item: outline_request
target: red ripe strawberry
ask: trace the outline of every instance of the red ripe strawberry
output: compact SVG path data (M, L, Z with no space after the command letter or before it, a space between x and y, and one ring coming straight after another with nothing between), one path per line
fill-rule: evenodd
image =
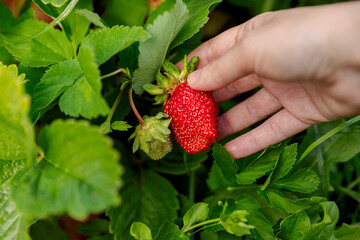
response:
M170 124L170 128L175 139L185 151L191 154L198 153L207 149L214 143L217 137L217 128L218 106L213 97L212 92L198 91L189 87L187 83L187 78L189 74L195 70L200 58L194 57L188 62L185 55L183 65L183 70L180 72L176 66L167 60L164 62L162 70L157 75L157 79L158 85L146 84L142 87L150 94L155 95L156 105L165 102L164 109L164 113L168 115L171 120Z
M170 128L176 141L178 142L185 151L191 154L198 153L207 149L214 143L217 137L217 128L218 106L214 99L212 92L197 91L189 87L187 83L182 83L173 90L170 97L164 105L164 113L168 115L171 119Z

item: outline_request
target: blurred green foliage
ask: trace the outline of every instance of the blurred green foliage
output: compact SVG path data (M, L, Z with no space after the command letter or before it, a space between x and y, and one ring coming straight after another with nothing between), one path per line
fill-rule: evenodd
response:
M295 7L311 6L318 5L334 3L338 2L342 2L345 0L249 0L228 0L228 2L234 5L247 8L252 15L256 15L260 14L264 12L273 11L290 8Z

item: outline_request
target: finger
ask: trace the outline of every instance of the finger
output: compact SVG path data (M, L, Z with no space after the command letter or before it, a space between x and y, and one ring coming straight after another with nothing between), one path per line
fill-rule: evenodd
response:
M225 146L234 158L235 159L244 157L252 154L264 149L270 145L272 145L282 141L306 129L311 126L311 125L301 121L293 116L292 114L285 109L283 109L258 127L243 135L225 144Z
M214 97L217 102L220 103L224 102L238 95L251 90L261 85L261 83L257 76L255 74L251 74L249 75L244 77L228 85L221 89L214 91L213 94Z
M230 83L247 75L254 72L254 60L256 57L256 44L248 44L248 40L244 41L241 41L224 54L203 67L190 74L188 78L188 82L189 86L197 90L210 91L216 90L224 87Z
M280 110L282 106L275 97L269 93L266 89L263 88L253 95L244 101L232 108L228 111L219 117L218 124L218 139L222 139L233 134L238 132L250 126L259 121L264 119L270 115Z
M200 58L198 67L199 69L205 66L222 55L230 49L243 38L244 35L250 31L252 31L268 21L272 14L268 13L264 13L253 18L242 24L227 30L215 37L209 40L202 44L194 50L188 55L188 60L195 56ZM183 61L181 61L175 65L181 70L183 66Z
M195 56L200 58L198 69L206 65L221 55L233 46L235 45L238 40L240 34L243 27L243 25L240 25L229 29L215 37L205 42L198 47L188 55L188 60ZM180 61L177 65L178 68L182 69L183 65L183 61Z

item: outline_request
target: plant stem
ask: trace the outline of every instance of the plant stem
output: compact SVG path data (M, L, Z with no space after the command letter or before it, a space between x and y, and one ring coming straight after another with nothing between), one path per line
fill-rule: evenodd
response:
M194 225L188 228L183 230L183 234L184 233L188 232L196 228L209 224L220 222L220 218L215 218L217 219L213 219L202 222Z
M189 191L188 189L189 193L188 193L189 195L189 199L193 201L195 201L195 183L196 179L195 170L190 172L189 181Z
M118 69L115 71L105 75L101 76L100 79L103 79L116 75L121 72L126 73L124 74L128 75L128 73L126 69L121 68L119 69Z
M78 2L80 0L71 0L62 13L50 23L43 29L39 32L31 36L24 39L22 39L16 42L17 43L18 43L31 40L46 32L51 29L58 24L68 16L72 11Z
M192 235L192 238L194 234L207 228L215 226L220 224L220 222L216 222L216 223L205 226L199 229L198 229L190 234L191 237Z
M132 92L132 87L130 87L129 94L129 100L131 108L139 122L140 122L140 123L142 127L145 123L144 121L138 112L133 101Z
M186 152L183 153L183 158L186 171L186 172L189 176L190 174L188 167L188 163L187 158L188 156Z
M120 92L112 107L108 116L107 117L106 121L103 123L110 125L111 123L112 118L119 103L125 90L126 90L126 87L122 87L120 90Z
M360 194L359 194L356 192L344 187L340 186L338 186L337 189L342 192L348 196L352 198L358 202L360 203Z
M360 185L360 177L357 178L349 184L347 188L350 189L351 189L358 185L359 183Z
M234 187L227 187L227 191L233 191L238 190L251 189L258 188L259 186L255 184L253 185L242 186Z
M324 159L323 154L322 147L320 146L318 146L317 151L318 167L320 175L321 182L321 186L323 194L327 199L328 197L328 190L327 179L325 169ZM313 128L316 135L319 135L319 129L317 125L314 125Z
M325 134L310 145L303 153L300 157L298 162L296 163L298 164L315 148L328 139L345 128L354 123L360 121L360 115L358 115L343 123L339 125Z

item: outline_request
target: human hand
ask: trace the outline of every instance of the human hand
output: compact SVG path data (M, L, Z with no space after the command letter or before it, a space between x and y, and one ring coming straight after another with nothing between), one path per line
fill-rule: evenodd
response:
M188 76L188 85L197 90L214 91L214 97L220 103L228 100L235 96L248 91L262 85L261 89L252 96L231 109L219 117L219 140L242 130L261 120L268 118L264 123L245 134L229 142L225 146L234 158L244 157L285 139L317 123L333 120L360 114L360 27L360 2L351 2L347 3L293 9L262 14L243 24L229 30L206 42L193 51L188 57L199 56L200 60L198 70Z

